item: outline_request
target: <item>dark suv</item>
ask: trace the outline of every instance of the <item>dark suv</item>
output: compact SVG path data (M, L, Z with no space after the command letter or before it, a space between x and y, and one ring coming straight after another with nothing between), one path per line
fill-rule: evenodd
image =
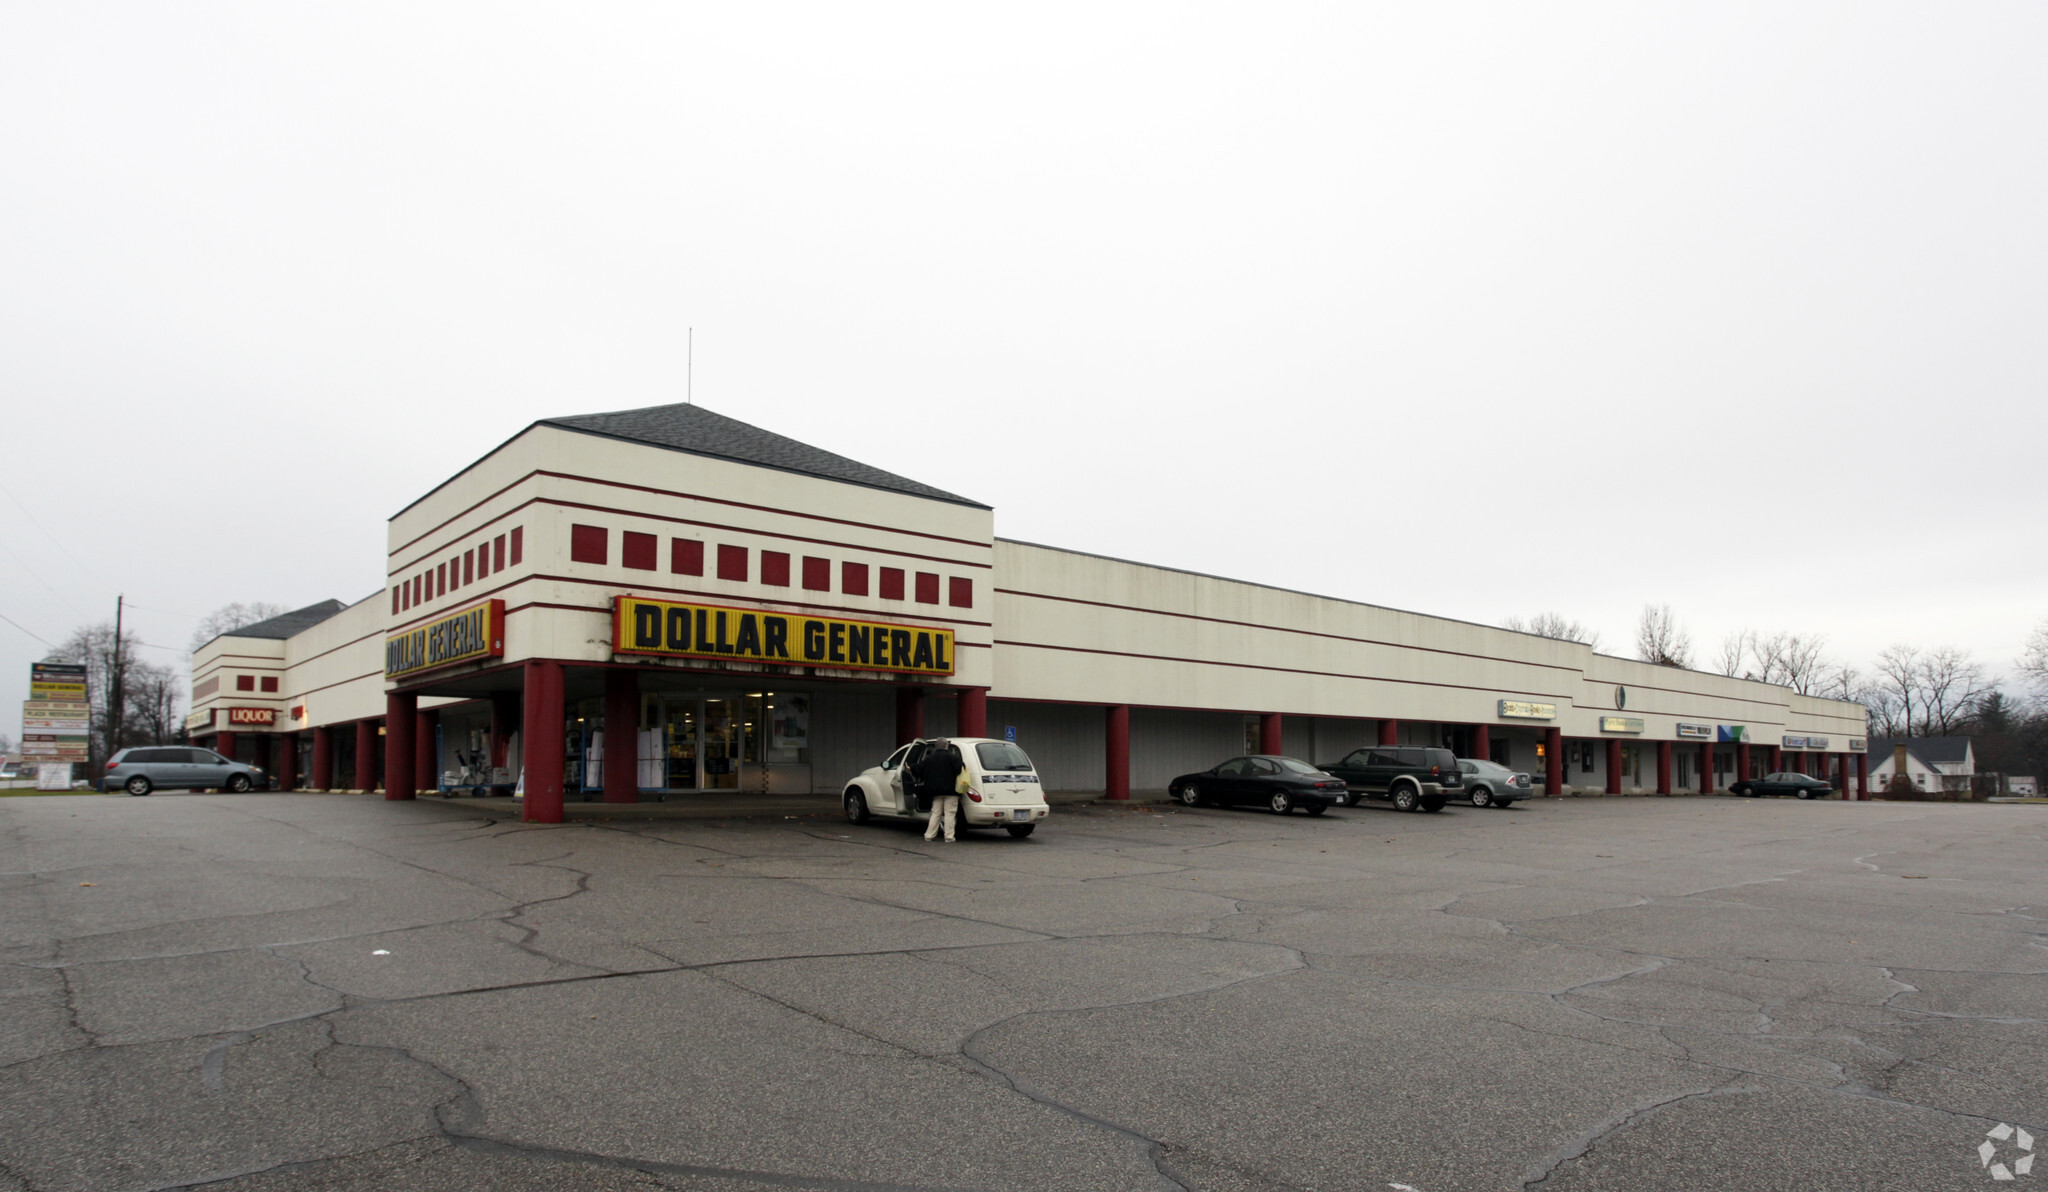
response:
M104 793L123 788L131 795L149 795L153 789L218 789L239 793L268 785L263 770L246 764L233 762L206 748L165 746L122 749L109 760L99 783Z
M1368 796L1389 799L1399 811L1439 811L1450 796L1463 790L1462 775L1453 752L1442 748L1398 746L1375 746L1356 750L1340 761L1320 764L1320 768L1345 780L1350 797L1339 802L1360 803Z

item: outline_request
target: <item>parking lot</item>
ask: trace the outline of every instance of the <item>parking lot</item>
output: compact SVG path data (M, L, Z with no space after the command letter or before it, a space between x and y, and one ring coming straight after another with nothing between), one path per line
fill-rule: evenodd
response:
M2048 1128L2043 854L2048 808L1685 798L1537 800L1510 809L1401 814L1380 806L1285 818L1251 810L1063 807L1037 836L927 844L914 830L814 817L524 826L462 803L265 794L5 799L0 819L0 1190L144 1189L1205 1189L1946 1189L1993 1185L1977 1147L2000 1122ZM1992 1148L2009 1165L2024 1154L2011 1133Z

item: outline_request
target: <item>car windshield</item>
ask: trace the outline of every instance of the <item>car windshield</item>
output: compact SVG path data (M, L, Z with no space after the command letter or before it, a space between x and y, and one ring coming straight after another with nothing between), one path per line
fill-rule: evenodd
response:
M1012 742L981 742L976 745L976 752L983 771L1028 771L1033 768L1028 756Z
M1282 768L1289 772L1300 774L1313 774L1320 773L1316 766L1292 758L1275 758Z

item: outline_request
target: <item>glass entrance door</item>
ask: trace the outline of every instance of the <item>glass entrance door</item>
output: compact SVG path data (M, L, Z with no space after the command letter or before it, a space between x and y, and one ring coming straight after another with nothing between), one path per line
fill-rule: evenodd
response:
M694 790L699 788L698 764L699 754L698 730L701 720L699 699L665 699L666 712L663 735L665 761L664 787L670 790Z
M743 730L740 699L734 698L708 698L702 701L702 726L703 788L710 790L737 790L739 782L739 766L743 745Z

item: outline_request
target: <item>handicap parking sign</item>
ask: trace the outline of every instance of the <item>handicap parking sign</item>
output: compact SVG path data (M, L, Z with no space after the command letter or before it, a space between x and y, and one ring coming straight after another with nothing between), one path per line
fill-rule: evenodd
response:
M1011 743L1016 742L1016 730L1014 726L1005 726L1005 740Z

